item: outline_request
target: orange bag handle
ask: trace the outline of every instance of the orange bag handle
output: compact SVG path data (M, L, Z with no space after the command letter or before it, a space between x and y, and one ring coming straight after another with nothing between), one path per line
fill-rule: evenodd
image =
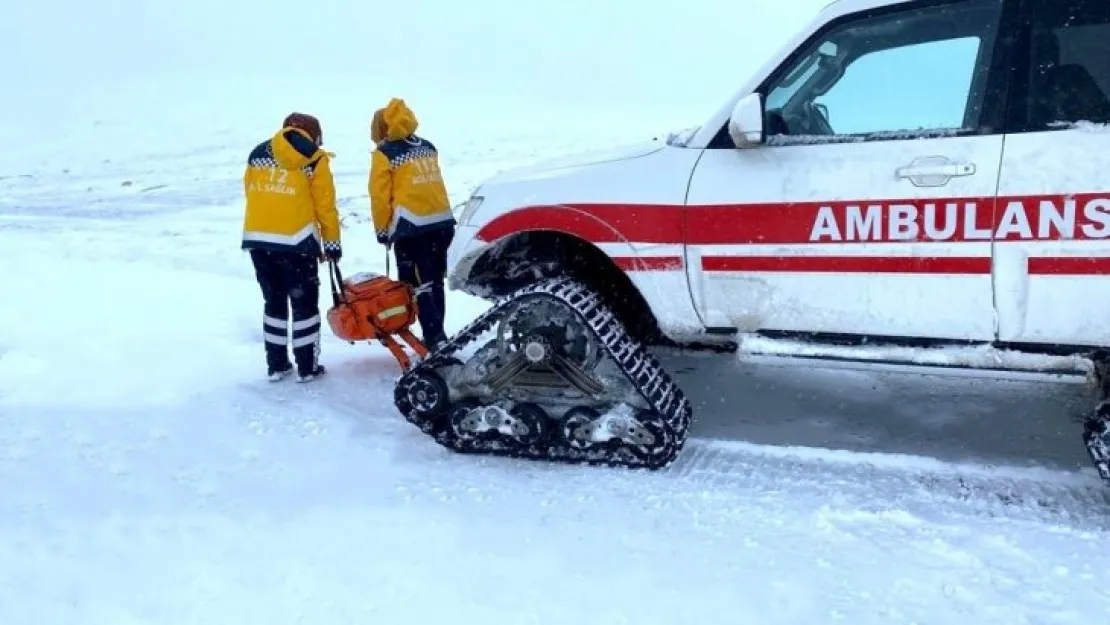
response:
M337 306L341 303L346 303L345 299L341 294L337 287L337 279L339 284L343 284L343 279L336 261L328 260L329 270L329 278L333 301L333 305Z

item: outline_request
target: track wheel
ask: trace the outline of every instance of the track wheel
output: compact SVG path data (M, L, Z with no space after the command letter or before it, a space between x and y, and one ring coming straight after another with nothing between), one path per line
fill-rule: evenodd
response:
M512 422L509 426L512 438L519 446L528 447L544 442L551 433L552 429L551 421L547 414L539 405L532 403L522 403L514 406L509 412Z
M481 437L485 430L483 426L483 410L480 402L472 398L467 398L453 406L449 413L449 424L457 439L464 441L472 441Z
M568 445L580 451L603 446L615 453L631 454L645 466L651 468L658 468L666 465L673 441L672 433L656 412L644 410L637 411L635 415L609 414L603 416L592 409L584 407L576 407L567 412L562 424L562 436Z
M429 419L440 415L446 411L450 404L448 384L434 371L421 371L414 376L406 391L407 399L416 415L422 419Z
M658 414L652 411L639 411L633 425L629 427L622 439L634 454L649 468L659 468L665 465L667 461L667 455L673 443L673 436L671 431L662 420Z
M529 403L518 404L508 410L496 405L484 406L473 400L469 399L462 402L450 412L450 424L457 438L461 440L472 441L484 438L506 440L515 446L528 447L544 442L551 432L551 421L542 408L535 404Z
M597 444L594 437L594 431L600 415L597 411L587 407L576 407L566 411L561 428L561 435L564 441L572 448L582 451L589 449Z

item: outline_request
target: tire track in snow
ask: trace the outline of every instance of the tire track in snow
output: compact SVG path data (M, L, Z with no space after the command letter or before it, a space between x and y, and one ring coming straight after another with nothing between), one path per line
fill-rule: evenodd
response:
M674 464L656 473L452 454L405 422L392 406L392 360L383 355L370 360L355 359L334 367L328 378L307 389L258 389L258 401L282 406L281 411L305 415L304 419L340 421L354 437L367 442L369 453L387 452L418 475L423 467L446 467L448 484L455 483L460 491L491 488L512 488L513 476L540 476L557 491L603 491L637 497L650 492L696 508L697 500L723 498L747 503L743 508L757 514L759 506L783 499L852 510L864 515L905 514L946 524L967 517L988 517L998 522L1051 524L1066 532L1110 532L1110 491L1092 473L954 463L922 456L778 446L692 438ZM530 478L528 488L546 489Z
M703 487L758 492L790 492L811 499L868 511L904 510L916 516L941 520L946 517L987 516L1003 521L1033 521L1064 525L1094 531L1110 531L1110 492L1094 474L1005 467L991 467L951 463L924 457L806 448L792 448L694 439L668 472L679 479Z

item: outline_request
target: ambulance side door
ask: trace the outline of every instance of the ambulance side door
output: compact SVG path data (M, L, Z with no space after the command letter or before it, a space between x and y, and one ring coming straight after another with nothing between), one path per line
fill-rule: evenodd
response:
M991 277L992 213L1004 137L998 130L1001 65L996 34L1005 15L1002 0L953 0L905 3L839 16L818 29L758 87L763 110L752 115L764 134L755 133L756 145L737 148L725 124L694 170L689 191L686 221L691 292L707 327L855 335L992 340L995 332Z
M1110 3L1105 0L1025 0L1024 35L1014 57L1015 78L1000 178L995 264L1000 341L1025 343L1110 346L1110 130L1105 125L1110 123Z

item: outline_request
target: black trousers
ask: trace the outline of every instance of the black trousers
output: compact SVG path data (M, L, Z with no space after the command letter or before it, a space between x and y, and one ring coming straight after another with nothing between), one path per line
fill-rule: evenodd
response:
M445 340L444 319L446 314L444 281L447 268L447 251L454 237L454 227L449 227L398 239L393 244L398 270L398 279L410 285L416 290L418 310L423 342L430 347Z
M317 257L296 253L256 250L249 251L263 298L263 326L266 359L270 372L288 369L291 365L288 350L291 344L298 371L302 376L316 372L319 349L321 321L319 306L319 288L318 261ZM292 313L292 321L290 324L290 308Z

